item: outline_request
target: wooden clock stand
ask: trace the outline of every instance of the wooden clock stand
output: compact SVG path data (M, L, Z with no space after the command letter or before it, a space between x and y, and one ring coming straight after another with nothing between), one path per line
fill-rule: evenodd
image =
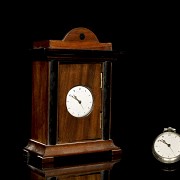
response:
M111 117L112 73L112 63L116 58L113 52L111 43L100 43L94 33L86 28L81 27L75 28L68 32L62 40L47 40L34 42L33 47L30 52L32 64L32 105L31 136L26 146L23 150L28 162L31 159L37 159L44 163L53 162L54 158L61 157L77 156L85 154L95 154L109 152L113 158L117 157L121 154L122 150L114 144L111 138Z

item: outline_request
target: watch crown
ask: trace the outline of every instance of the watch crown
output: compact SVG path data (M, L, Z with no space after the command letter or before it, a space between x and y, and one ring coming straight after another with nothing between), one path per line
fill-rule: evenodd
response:
M172 132L176 132L176 129L175 129L171 127L167 127L169 128L164 128L164 132L171 131Z

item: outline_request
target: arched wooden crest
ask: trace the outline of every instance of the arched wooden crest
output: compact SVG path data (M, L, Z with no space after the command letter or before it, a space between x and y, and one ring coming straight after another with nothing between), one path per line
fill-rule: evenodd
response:
M66 34L62 40L50 40L40 41L34 42L33 47L36 48L45 47L43 48L68 49L75 49L92 50L102 50L111 51L112 49L112 43L109 42L105 43L101 43L96 36L92 31L86 28L82 27L78 27L71 30Z

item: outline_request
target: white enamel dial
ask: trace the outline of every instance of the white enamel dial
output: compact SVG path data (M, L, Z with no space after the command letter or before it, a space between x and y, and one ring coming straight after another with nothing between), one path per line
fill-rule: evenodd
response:
M176 162L180 160L180 135L174 131L171 131L174 129L170 128L169 129L165 129L167 130L157 136L153 144L153 153L156 158L157 159L161 162L166 163L172 163Z
M66 98L66 104L67 110L72 116L80 118L88 115L91 113L93 106L93 96L89 88L88 88L84 86L79 86L81 85L71 88L68 92Z

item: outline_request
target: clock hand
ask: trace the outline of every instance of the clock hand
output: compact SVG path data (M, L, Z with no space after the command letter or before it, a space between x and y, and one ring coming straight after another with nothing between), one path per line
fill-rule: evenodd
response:
M168 147L170 147L170 148L174 155L175 157L174 151L172 149L170 143Z
M167 145L171 150L173 153L174 155L174 153L171 147L171 144L168 144L165 140L161 139L162 140L158 140L160 141Z
M169 147L170 147L170 143L169 145L165 140L161 139L162 140L158 140L160 141L167 145Z
M81 102L83 102L77 98L78 97L74 95L74 97L78 102L81 106L82 108L83 109L84 109Z
M70 95L71 97L78 101L79 105L80 104L83 109L84 109L82 105L81 100L78 99L77 96L73 95L74 96Z
M81 103L81 101L77 98L78 97L74 95L73 97L75 97L73 98L77 100L80 105Z
M77 99L77 97L75 95L71 96L73 95L68 95L78 101L79 104L81 104L81 101Z

